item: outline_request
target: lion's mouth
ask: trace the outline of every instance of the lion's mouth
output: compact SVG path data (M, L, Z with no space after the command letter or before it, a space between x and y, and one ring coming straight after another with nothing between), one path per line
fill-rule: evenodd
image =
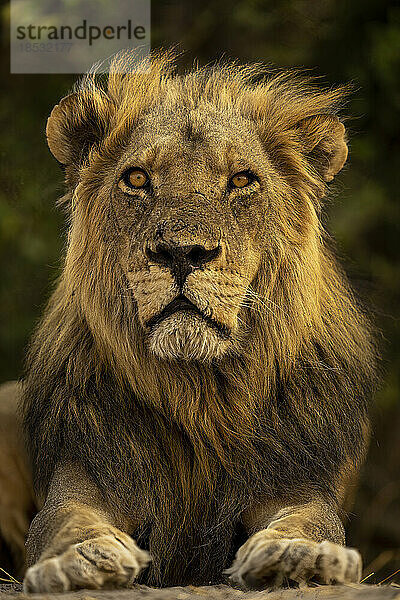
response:
M174 314L180 311L187 313L192 313L196 314L206 321L208 325L217 331L223 338L229 338L230 334L230 328L204 314L198 307L182 294L180 294L166 306L164 308L161 312L152 317L146 322L146 326L150 329L152 329L158 325L164 320Z
M183 295L179 295L172 301L159 313L147 321L146 325L151 328L159 324L163 320L179 311L191 312L195 312L201 314L200 310L191 302Z

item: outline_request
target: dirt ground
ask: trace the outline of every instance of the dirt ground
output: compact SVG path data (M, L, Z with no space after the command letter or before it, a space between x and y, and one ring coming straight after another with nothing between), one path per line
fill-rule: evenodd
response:
M56 597L60 600L184 600L188 599L230 600L400 600L400 586L394 585L368 585L327 586L318 586L299 589L281 590L272 592L264 591L254 591L244 592L224 585L201 587L176 587L160 589L151 588L140 585L128 590L83 590L61 594L23 594L20 586L0 585L0 600L47 600L51 597Z

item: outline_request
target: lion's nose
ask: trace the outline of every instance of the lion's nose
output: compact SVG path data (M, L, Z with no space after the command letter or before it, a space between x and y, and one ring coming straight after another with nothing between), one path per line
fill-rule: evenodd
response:
M193 269L202 266L218 257L222 251L220 246L210 249L198 244L182 246L162 243L156 245L154 251L149 248L146 251L147 256L151 261L169 268L177 279L179 285L182 285L187 276Z

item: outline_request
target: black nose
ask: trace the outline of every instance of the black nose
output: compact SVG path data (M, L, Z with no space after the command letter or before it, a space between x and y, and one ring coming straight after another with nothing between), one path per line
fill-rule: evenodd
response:
M161 243L157 244L154 251L149 248L146 251L147 256L151 261L168 267L176 278L179 285L183 284L187 276L193 268L200 267L218 257L222 249L218 246L212 249L207 249L201 245L194 245L178 246Z

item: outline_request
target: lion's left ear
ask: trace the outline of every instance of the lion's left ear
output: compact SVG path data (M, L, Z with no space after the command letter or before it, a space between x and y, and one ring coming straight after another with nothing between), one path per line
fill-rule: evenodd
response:
M323 114L319 114L305 118L298 123L296 128L298 131L303 151L313 166L326 182L332 181L335 175L341 170L345 163L347 158L348 152L345 135L345 127L335 116Z

